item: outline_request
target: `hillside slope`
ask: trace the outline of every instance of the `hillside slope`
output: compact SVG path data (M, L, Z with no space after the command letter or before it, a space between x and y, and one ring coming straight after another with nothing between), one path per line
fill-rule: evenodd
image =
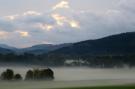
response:
M110 54L126 54L135 53L135 32L128 32L130 33L125 33L114 35L99 39L93 40L89 40L76 43L73 44L73 45L66 47L61 48L52 52L49 53L54 54L61 54L76 55L95 55Z

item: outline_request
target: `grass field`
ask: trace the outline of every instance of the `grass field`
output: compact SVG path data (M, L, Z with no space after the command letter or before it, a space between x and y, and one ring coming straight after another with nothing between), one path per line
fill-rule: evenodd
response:
M135 85L131 85L125 86L127 85L123 86L108 86L102 87L104 86L100 87L87 87L75 88L58 88L61 89L135 89Z
M123 80L108 80L96 81L92 80L94 81L65 81L67 82L61 81L26 81L14 82L16 81L12 82L0 82L0 89L135 89L135 86L133 81L125 80L127 81Z

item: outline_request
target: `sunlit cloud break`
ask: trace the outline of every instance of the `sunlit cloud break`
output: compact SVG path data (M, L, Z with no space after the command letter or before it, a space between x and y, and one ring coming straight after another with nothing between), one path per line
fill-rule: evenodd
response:
M8 20L14 20L20 15L9 15L11 16L7 16L3 17L6 18Z
M54 10L62 8L69 8L69 2L67 0L63 0L65 1L62 1L54 6L53 9Z
M29 36L29 32L25 31L15 31L20 34L21 37L28 37Z
M41 13L34 11L27 11L25 12L21 15L18 14L14 15L4 16L4 18L11 21L15 20L15 19L20 17L23 16L36 16L43 15Z
M52 16L54 20L56 20L57 25L61 25L60 26L64 25L64 21L65 23L68 19L66 17L62 16L59 14L54 14L50 15Z
M46 24L38 23L36 27L37 27L43 30L49 31L53 29L54 28L53 25L49 24Z
M79 28L80 26L79 27L79 22L69 18L61 15L59 14L52 14L52 16L54 19L55 20L56 20L57 25L62 26L66 23L68 24L73 28Z
M73 20L69 22L71 27L76 28L80 28L79 23L79 22Z

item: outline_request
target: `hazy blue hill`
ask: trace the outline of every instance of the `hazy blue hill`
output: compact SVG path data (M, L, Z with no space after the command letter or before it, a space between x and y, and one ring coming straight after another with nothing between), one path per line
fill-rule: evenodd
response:
M0 54L4 54L13 53L15 51L12 51L12 50L0 47Z
M73 45L66 47L61 48L50 53L51 54L59 54L74 55L87 55L87 54L91 55L95 55L110 54L126 54L135 53L135 32L127 32L129 33L124 33L110 36L99 39L93 40L89 40L76 43L73 44Z
M0 44L0 47L3 48L13 50L17 50L17 48L10 46L9 46L5 44Z
M61 44L57 45L51 44L43 44L35 45L31 47L23 48L17 48L10 46L9 46L5 44L0 44L0 53L5 53L3 54L10 53L8 52L9 50L11 54L12 53L19 54L27 53L34 54L40 54L47 53L51 51L53 51L60 48L65 47L69 45L72 45L70 44ZM3 49L7 50L6 52L2 52L5 50Z
M35 45L31 47L21 49L17 52L23 53L27 53L36 54L40 54L47 53L51 51L53 51L60 48L65 47L69 45L72 45L70 44L62 44L58 45L48 44L42 44L38 45Z

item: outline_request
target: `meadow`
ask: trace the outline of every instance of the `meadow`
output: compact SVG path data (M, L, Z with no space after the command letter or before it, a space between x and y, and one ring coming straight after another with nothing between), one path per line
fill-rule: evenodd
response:
M135 89L135 85L128 85L126 86L110 86L98 87L87 87L75 88L60 88L63 89Z

